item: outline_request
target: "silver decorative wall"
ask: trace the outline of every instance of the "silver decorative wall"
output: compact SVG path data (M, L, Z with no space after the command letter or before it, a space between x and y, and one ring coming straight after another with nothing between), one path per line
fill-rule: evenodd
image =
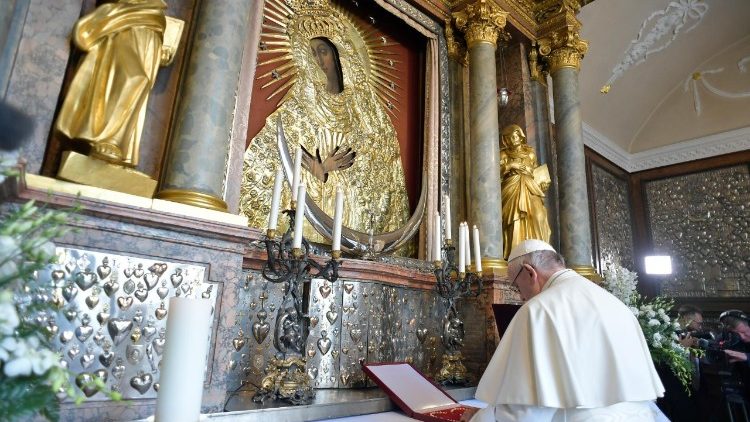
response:
M635 270L634 261L632 223L632 211L629 198L628 181L617 177L598 165L592 163L591 167L594 195L596 226L598 237L599 261L599 268L604 269L611 265L620 265L632 271Z
M306 348L309 375L314 379L314 388L352 388L372 385L361 370L361 362L410 362L428 374L438 371L443 348L440 338L441 319L447 309L434 291L396 286L380 283L342 278L333 283L315 278L310 284L310 333ZM238 310L234 331L232 359L228 363L228 390L253 389L253 385L259 385L268 362L276 353L273 343L273 334L276 327L275 318L281 296L281 286L265 281L258 272L248 270L238 300Z
M745 164L649 182L645 184L648 217L654 252L672 255L673 273L662 281L662 293L679 297L750 296L750 168Z
M174 296L201 297L216 303L218 287L204 281L206 269L202 266L133 257L87 250L57 247L58 263L38 273L38 278L51 282L60 311L55 315L50 315L47 320L47 329L53 336L53 346L61 354L64 364L76 374L75 383L90 400L108 400L105 396L87 383L95 376L101 378L111 390L121 392L125 399L156 398L159 385L159 365L165 344L166 322L169 317L169 299Z

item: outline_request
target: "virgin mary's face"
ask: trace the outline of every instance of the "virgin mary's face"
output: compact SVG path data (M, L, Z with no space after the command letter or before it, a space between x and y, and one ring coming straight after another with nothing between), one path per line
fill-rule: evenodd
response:
M318 65L325 74L328 80L337 80L337 65L334 53L330 46L322 40L318 39L312 39L310 42L312 53L315 58Z

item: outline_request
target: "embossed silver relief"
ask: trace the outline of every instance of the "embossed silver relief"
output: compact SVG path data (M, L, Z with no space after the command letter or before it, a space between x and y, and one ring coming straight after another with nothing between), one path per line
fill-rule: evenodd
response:
M74 382L85 395L95 400L107 399L86 384L94 377L101 378L111 390L122 392L124 398L155 398L159 374L158 365L164 347L168 297L177 295L190 296L208 293L207 299L216 300L216 294L211 285L204 282L205 268L201 266L167 262L68 248L57 248L58 263L38 273L40 280L48 280L55 289L55 300L60 310L47 321L47 329L53 337L53 346L62 354L63 364L77 374ZM169 274L183 278L178 285L170 289L166 283Z
M592 176L594 187L594 192L596 219L600 257L599 268L604 269L611 265L620 265L631 270L635 270L634 264L632 232L631 227L631 211L627 181L618 178L597 165L592 165Z
M662 293L674 296L750 296L750 238L750 172L747 165L731 167L648 182L645 186L649 223L655 252L672 255L673 273L662 281Z
M352 388L370 385L361 368L362 362L395 361L411 361L421 370L433 372L439 368L439 361L443 352L439 337L439 318L445 311L444 306L436 301L433 291L390 286L373 282L342 279L333 284L321 279L314 279L310 284L309 337L303 351L308 360L307 372L316 388ZM238 290L238 303L237 322L232 332L232 355L228 364L228 390L241 388L249 390L261 383L264 369L276 352L269 335L259 344L254 337L253 330L261 320L262 312L270 312L270 306L278 307L282 292L280 286L265 282L256 271L245 271L247 284ZM276 329L276 320L263 318L269 325L270 333ZM424 338L421 342L416 332L419 328ZM237 351L236 345L243 346Z

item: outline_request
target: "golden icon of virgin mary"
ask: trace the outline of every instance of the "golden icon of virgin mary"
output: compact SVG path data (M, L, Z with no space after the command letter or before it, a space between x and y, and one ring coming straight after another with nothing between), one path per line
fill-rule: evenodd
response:
M409 217L408 201L398 141L394 127L374 87L376 70L363 35L344 14L324 0L292 1L269 0L265 10L285 26L284 34L262 34L280 47L266 51L285 53L282 59L275 57L269 60L279 64L269 74L279 86L272 96L290 86L280 105L266 120L265 125L251 142L245 153L240 208L254 227L265 227L270 209L270 196L275 172L280 165L276 144L276 122L280 118L291 152L299 146L305 149L303 178L307 193L329 216L333 215L336 188L341 187L345 195L343 225L358 231L380 233L396 230L405 224ZM304 236L313 241L328 242L307 225ZM273 8L284 8L287 18L281 22ZM289 201L289 189L285 185L282 204Z

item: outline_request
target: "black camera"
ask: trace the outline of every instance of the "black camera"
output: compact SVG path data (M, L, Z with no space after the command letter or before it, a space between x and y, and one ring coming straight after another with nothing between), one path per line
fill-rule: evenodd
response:
M707 335L702 335L703 333L690 334L698 338L698 347L706 352L704 359L706 363L711 364L715 363L724 364L728 363L724 350L731 350L741 343L741 338L736 332L725 330L715 335L709 332Z

